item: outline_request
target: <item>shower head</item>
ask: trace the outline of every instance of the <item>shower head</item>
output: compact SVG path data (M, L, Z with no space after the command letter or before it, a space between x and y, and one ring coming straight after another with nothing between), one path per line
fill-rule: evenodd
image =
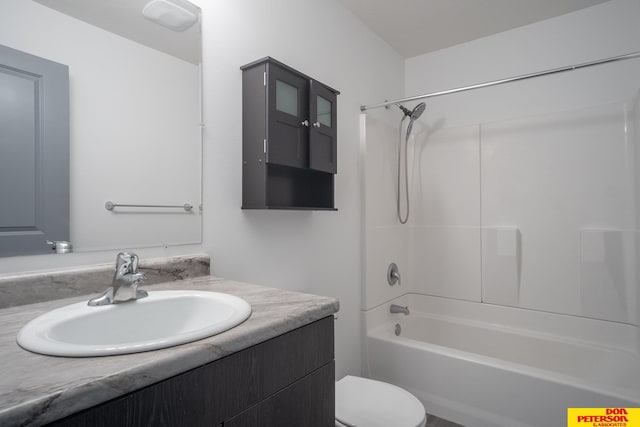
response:
M397 106L402 110L405 115L405 117L409 117L412 121L417 119L421 116L424 111L427 105L423 102L418 104L412 109L414 110L410 110L405 107L401 105Z
M406 117L410 117L410 121L408 126L406 135L407 139L411 133L414 121L418 119L422 115L426 108L426 105L423 101L414 107L413 110L409 110L402 105L398 105L400 109L404 112L405 116L403 117L403 121Z
M399 125L398 158L398 166L397 170L398 174L397 187L397 215L401 224L405 224L407 222L409 215L409 201L408 176L407 147L414 122L422 115L426 108L426 104L423 101L410 110L400 104L396 104L404 113ZM406 216L402 216L400 207L401 193L400 177L402 152L404 152L404 174L406 209ZM406 132L404 151L402 148L402 134L403 122L408 116L410 119Z
M427 105L423 102L415 106L410 115L411 120L415 120L419 118L425 110Z

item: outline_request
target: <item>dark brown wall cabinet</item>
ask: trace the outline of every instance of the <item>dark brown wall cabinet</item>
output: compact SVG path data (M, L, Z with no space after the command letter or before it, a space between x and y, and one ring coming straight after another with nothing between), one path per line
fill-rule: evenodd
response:
M339 92L271 58L267 57L241 67L243 80L243 209L301 209L334 210L334 175L337 171L337 96Z
M57 427L139 427L144 426L197 427L201 426L260 427L302 426L307 427L333 427L335 423L335 397L333 315L313 323L192 370L53 423Z

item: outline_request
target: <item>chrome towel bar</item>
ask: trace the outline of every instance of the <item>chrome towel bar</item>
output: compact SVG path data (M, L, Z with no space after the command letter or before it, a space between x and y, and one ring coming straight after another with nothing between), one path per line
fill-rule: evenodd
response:
M117 204L110 201L105 202L105 209L111 211L117 207L129 207L138 208L136 207L145 208L179 208L183 209L189 213L194 207L190 204L186 203L182 205L157 205L135 204Z

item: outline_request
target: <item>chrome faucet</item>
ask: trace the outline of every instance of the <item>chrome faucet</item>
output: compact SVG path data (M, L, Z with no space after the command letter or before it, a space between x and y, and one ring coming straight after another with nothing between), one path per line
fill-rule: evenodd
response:
M402 306L394 304L393 303L390 307L390 313L401 313L405 315L409 315L410 314L408 306Z
M116 269L111 286L98 296L88 301L88 306L99 306L119 303L136 300L148 296L148 292L136 289L138 285L146 280L145 274L137 271L138 263L139 259L137 255L132 253L122 252L117 255L116 262Z

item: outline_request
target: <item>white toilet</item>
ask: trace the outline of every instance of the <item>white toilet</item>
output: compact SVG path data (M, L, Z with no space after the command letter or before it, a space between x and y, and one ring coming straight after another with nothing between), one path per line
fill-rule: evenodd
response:
M374 380L352 376L346 376L337 382L335 387L336 403L335 411L336 420L335 425L339 427L424 427L426 423L426 412L423 405L417 398L407 391L394 385Z

